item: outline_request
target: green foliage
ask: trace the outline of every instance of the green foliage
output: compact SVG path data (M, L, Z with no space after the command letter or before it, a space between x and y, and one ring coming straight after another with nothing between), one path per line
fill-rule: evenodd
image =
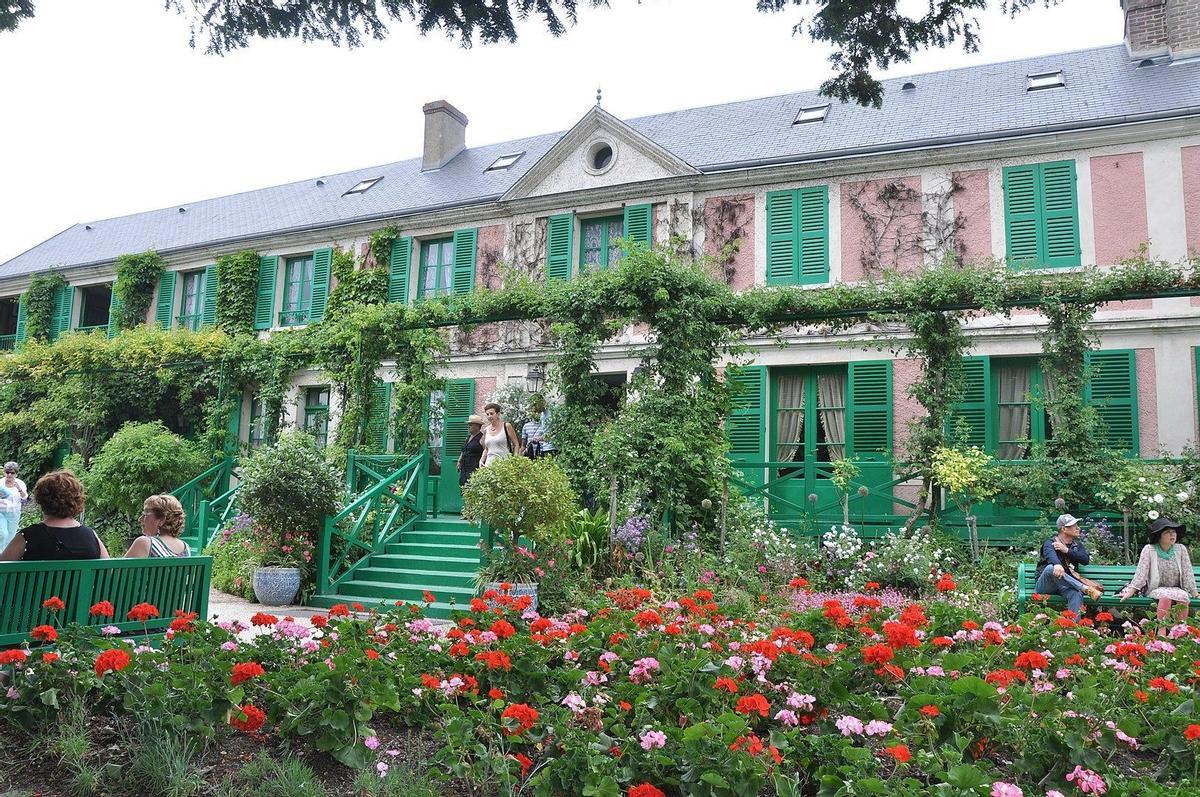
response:
M239 508L254 519L255 523L278 535L294 531L314 536L321 528L325 516L335 514L343 493L341 480L308 434L297 430L284 430L273 445L261 447L241 462Z
M383 261L384 265L369 265L364 263L361 268L356 267L356 261L353 251L338 249L334 251L332 262L332 273L336 284L329 296L325 319L335 319L354 307L361 305L380 304L386 301L388 286L387 256L390 256L390 241L388 242L389 252ZM379 232L372 236L373 242Z
M105 442L85 473L81 474L92 508L98 511L119 513L132 518L141 515L143 501L151 495L168 492L189 480L204 469L208 461L196 445L171 432L159 420L145 423L127 422Z
M145 323L152 299L164 270L165 262L157 252L151 250L140 254L128 254L118 257L116 265L116 279L113 286L113 292L119 304L118 316L115 320L119 329L129 330Z
M463 517L473 522L485 523L493 529L507 533L515 546L520 536L535 546L548 542L577 509L578 500L566 475L552 458L529 459L521 456L511 456L496 461L476 471L463 489L464 506Z
M165 728L154 719L143 719L135 733L126 738L126 747L134 752L129 765L124 771L123 782L146 793L167 797L193 797L200 794L204 784L204 778L194 766L202 754L202 747L195 738L189 738Z
M24 296L26 308L26 333L28 341L48 341L50 338L55 310L55 297L58 290L67 284L65 278L56 272L34 276Z
M204 550L204 554L213 558L211 582L215 589L250 600L255 600L252 583L253 572L264 565L263 554L251 519L245 515L239 515L232 519L228 527L222 530Z
M934 480L958 500L964 502L967 507L973 503L989 499L995 494L995 489L989 478L992 457L976 447L963 449L943 447L934 450L930 468Z
M262 751L244 766L239 774L240 790L236 793L248 797L326 797L326 792L312 769L300 761L293 758L281 761L275 760L268 752Z
M218 287L216 312L218 328L229 334L253 334L258 279L259 257L258 252L246 250L235 254L221 256L217 260Z

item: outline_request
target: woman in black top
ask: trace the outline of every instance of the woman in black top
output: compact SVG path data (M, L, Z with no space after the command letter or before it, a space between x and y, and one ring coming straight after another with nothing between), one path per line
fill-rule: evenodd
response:
M43 511L44 521L22 529L0 555L0 561L107 559L109 555L104 545L93 530L79 523L76 518L83 511L85 499L83 486L71 471L62 470L47 474L40 478L33 489L33 497Z
M482 432L483 420L480 416L472 414L468 420L468 436L463 445L457 464L460 487L466 484L469 478L480 467L480 460L484 450Z

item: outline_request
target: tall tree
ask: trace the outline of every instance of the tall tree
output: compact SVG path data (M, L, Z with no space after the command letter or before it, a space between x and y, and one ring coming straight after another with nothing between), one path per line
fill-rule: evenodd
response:
M182 14L191 24L191 47L201 41L207 53L222 54L248 46L254 38L298 38L304 41L325 41L357 48L367 39L383 39L388 33L386 22L415 22L423 35L439 29L468 47L477 41L486 44L517 41L516 22L539 17L555 37L577 22L578 6L608 6L608 0L164 0L166 7ZM770 13L801 7L801 16L792 31L835 46L830 61L837 74L821 86L822 95L879 107L882 101L882 86L870 71L906 61L918 50L946 47L960 40L967 53L978 49L978 23L973 14L994 6L1011 16L1033 5L1052 6L1061 0L928 0L925 12L912 14L899 8L921 4L904 0L756 0L758 11ZM34 0L0 0L0 31L11 30L34 14Z

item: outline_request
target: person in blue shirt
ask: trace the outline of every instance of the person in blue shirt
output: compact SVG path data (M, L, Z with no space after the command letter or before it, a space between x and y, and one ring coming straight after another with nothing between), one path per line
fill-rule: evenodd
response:
M1084 595L1096 600L1103 592L1096 583L1079 575L1075 568L1090 563L1090 554L1079 540L1080 532L1078 519L1069 514L1061 514L1056 522L1058 533L1044 542L1041 548L1036 592L1040 594L1058 594L1064 598L1070 611L1080 617Z

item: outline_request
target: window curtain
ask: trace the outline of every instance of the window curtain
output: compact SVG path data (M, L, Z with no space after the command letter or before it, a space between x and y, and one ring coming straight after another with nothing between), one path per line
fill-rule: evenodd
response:
M781 462L802 461L804 444L804 376L797 374L786 374L778 377L777 388L777 399L776 438L777 443L775 460Z
M997 368L997 376L999 387L1000 412L999 417L999 435L1001 441L998 448L998 458L1004 460L1019 460L1027 458L1029 449L1030 427L1030 368L1024 364L1015 366L1002 366Z
M820 374L817 379L818 400L820 421L827 445L830 461L841 459L845 456L845 408L846 374L841 373Z

